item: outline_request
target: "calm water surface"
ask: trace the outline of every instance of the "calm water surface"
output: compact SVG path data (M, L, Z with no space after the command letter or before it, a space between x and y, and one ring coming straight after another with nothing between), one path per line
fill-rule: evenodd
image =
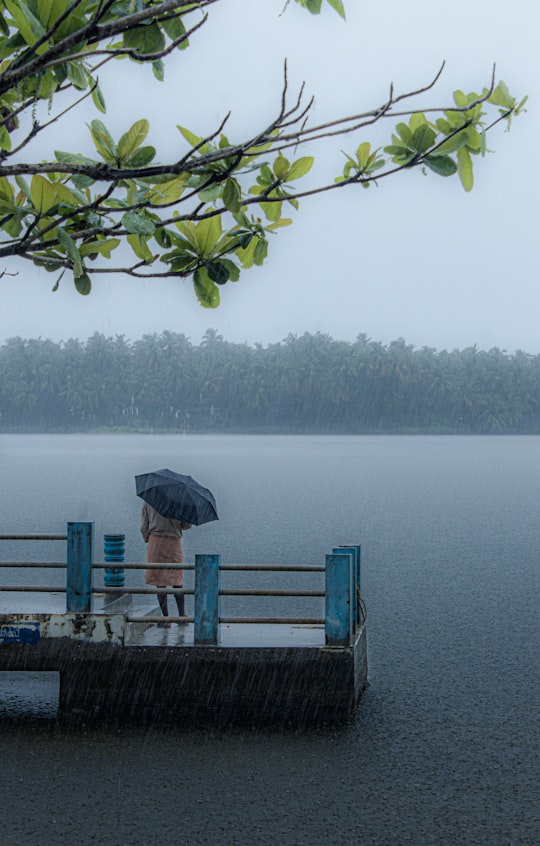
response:
M538 597L540 437L411 437L105 436L3 436L0 441L0 477L2 481L2 532L63 532L67 520L94 520L97 543L105 532L125 532L127 561L143 561L145 548L138 534L139 503L134 494L133 475L162 466L190 473L214 490L221 521L188 532L184 545L188 561L198 552L220 552L224 563L323 563L325 553L338 544L362 544L362 586L368 606L370 686L352 723L340 730L211 732L186 727L141 729L62 728L50 720L26 720L15 714L0 720L3 808L1 846L76 843L115 846L213 845L218 846L350 844L377 846L537 846L540 842L538 807ZM46 548L3 543L1 559L61 560Z

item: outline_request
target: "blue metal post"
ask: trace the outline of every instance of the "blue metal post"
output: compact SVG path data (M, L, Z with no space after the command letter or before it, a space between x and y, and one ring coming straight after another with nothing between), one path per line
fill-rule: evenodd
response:
M348 646L352 643L353 625L353 556L349 553L341 552L337 554L326 555L325 588L325 632L326 644L332 646Z
M124 562L125 558L125 535L121 534L106 534L104 537L104 560L106 563L111 562ZM104 575L104 585L110 587L123 587L125 583L125 572L124 568L116 567L105 568Z
M216 554L204 554L195 556L194 616L194 645L218 645L220 637L219 617L220 613L220 556Z
M353 556L353 620L355 628L359 625L359 599L361 595L361 548L358 544L354 546L342 545L332 550L333 554L348 553Z
M90 613L92 609L92 573L93 551L93 532L94 524L90 522L68 522L67 527L67 558L66 611L77 613Z

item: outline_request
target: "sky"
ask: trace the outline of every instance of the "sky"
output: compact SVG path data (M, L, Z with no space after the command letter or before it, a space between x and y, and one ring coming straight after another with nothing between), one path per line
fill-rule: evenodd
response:
M54 277L26 262L6 264L0 283L0 344L10 337L84 340L96 332L133 339L167 330L185 334L196 344L210 327L232 342L265 345L295 334L323 332L338 340L353 341L361 333L384 344L401 337L416 348L459 349L471 346L540 353L540 264L537 237L540 178L535 143L540 137L539 112L540 79L537 42L540 6L535 0L457 0L443 5L427 0L387 0L383 5L365 0L346 0L346 23L328 7L321 16L312 16L292 3L282 15L284 0L224 0L209 9L209 21L192 39L192 46L167 62L165 83L155 81L149 69L124 62L114 65L114 75L100 79L108 105L104 117L86 106L68 119L48 140L50 147L92 153L86 123L100 116L116 138L141 116L151 119L152 129L146 143L153 143L162 161L179 151L178 123L201 135L213 132L230 109L227 133L231 140L246 136L272 119L279 109L284 59L288 60L290 91L305 83L307 94L316 96L312 121L320 122L370 109L386 101L391 81L399 94L429 83L445 59L445 71L436 88L414 103L419 107L447 106L455 89L480 90L490 82L493 62L514 96L530 95L526 113L515 120L509 133L500 126L491 134L485 159L475 159L475 189L465 194L458 180L412 172L401 173L368 190L352 187L302 201L293 225L273 237L267 262L221 288L222 304L216 311L198 305L190 280L135 280L120 276L93 277L93 291L87 298L76 294L67 273L53 294ZM387 143L395 122L389 121L382 127L303 150L317 157L317 173L330 181L343 170L343 152L367 140L376 145ZM34 154L44 159L48 149L38 149Z

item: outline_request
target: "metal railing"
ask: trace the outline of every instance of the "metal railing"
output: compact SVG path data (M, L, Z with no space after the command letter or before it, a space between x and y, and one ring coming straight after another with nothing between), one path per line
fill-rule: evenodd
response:
M263 564L221 564L219 555L197 555L194 564L126 563L117 559L101 562L93 562L93 523L67 523L67 534L0 534L0 540L14 540L67 541L66 562L34 562L0 561L0 568L66 569L66 584L61 586L41 585L0 585L0 591L66 593L66 612L92 613L94 594L135 595L188 595L194 597L194 616L168 617L169 622L189 622L194 624L194 640L196 644L213 645L219 643L219 624L269 624L324 625L327 645L339 646L350 645L365 621L365 607L360 592L360 546L345 546L334 548L322 565ZM256 616L242 617L221 615L221 597L267 597L323 598L325 603L325 617L264 617ZM164 568L195 572L194 588L128 587L122 584L93 587L93 573L100 570L111 571L159 569ZM247 572L322 574L325 578L324 589L221 587L221 574L225 572ZM159 622L164 618L147 614L143 617L127 613L127 622Z

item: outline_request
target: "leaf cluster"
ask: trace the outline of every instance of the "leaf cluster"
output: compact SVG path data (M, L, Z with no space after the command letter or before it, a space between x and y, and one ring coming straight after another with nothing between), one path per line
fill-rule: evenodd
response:
M392 86L388 100L378 108L317 125L310 123L313 101L305 102L303 89L291 99L285 65L280 107L268 124L252 137L232 140L224 131L227 118L208 136L201 136L179 122L178 129L186 151L175 161L161 163L149 121L139 117L116 139L106 125L106 99L100 83L100 68L117 59L149 65L158 81L164 80L165 59L172 51L189 47L216 0L0 0L0 258L23 258L56 274L55 289L68 269L80 294L88 294L95 274L122 273L134 276L191 278L200 305L214 309L219 303L222 285L239 280L241 272L266 261L270 236L293 221L287 214L299 210L300 199L356 183L365 187L400 170L419 167L443 176L458 174L466 191L473 186L472 156L485 154L487 132L500 121L509 122L522 108L501 82L483 90L482 94L455 92L453 106L429 111L403 110L402 103L432 87L439 76L422 90L395 96ZM21 155L42 132L58 133L58 126L88 99L102 116L87 123L95 153L91 156L57 148L49 160L24 162ZM360 134L375 123L391 118L398 119L389 145L373 150L369 141L357 139L354 153L347 153L342 175L314 178L314 156L302 151L328 138ZM321 13L322 0L294 0L312 14ZM110 259L124 244L133 258L115 265ZM346 16L341 0L326 0L342 19ZM37 109L43 100L49 111L46 121L37 119Z

